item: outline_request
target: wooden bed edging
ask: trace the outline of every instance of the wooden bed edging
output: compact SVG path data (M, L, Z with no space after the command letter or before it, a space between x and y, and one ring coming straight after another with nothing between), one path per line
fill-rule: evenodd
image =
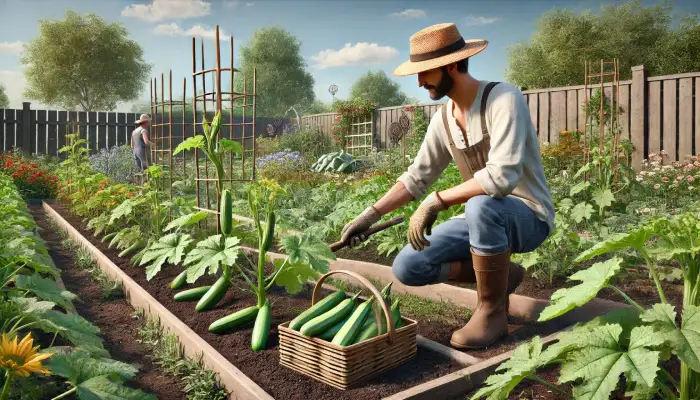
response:
M192 359L197 359L202 355L202 360L206 367L217 373L221 384L229 393L229 399L246 399L275 400L271 396L224 357L190 328L175 316L125 273L106 256L83 236L47 203L43 202L42 207L50 218L82 247L91 253L98 266L112 278L122 283L126 299L136 309L141 309L148 315L159 320L162 326L178 337L182 348L185 354Z
M495 370L501 363L509 359L512 356L514 349L491 358L487 359L482 362L425 383L414 386L396 394L383 398L383 400L423 400L446 399L464 398L466 394L478 388ZM543 338L542 342L545 346L556 340L561 333L570 329L570 326Z
M330 262L330 270L349 270L360 274L366 278L376 280L384 284L393 281L392 290L396 292L416 295L431 300L449 302L475 310L478 300L476 290L445 284L439 284L423 286L407 286L396 280L390 267L379 264L340 258ZM584 322L616 309L630 307L626 304L604 299L595 299L582 306L574 309L552 321L563 326L568 326L580 322ZM549 301L511 293L508 312L511 317L529 321L537 321L540 314L550 303ZM281 253L267 252L271 259L277 259L287 257ZM246 251L256 252L259 250L244 246L240 247ZM336 279L351 281L341 276Z

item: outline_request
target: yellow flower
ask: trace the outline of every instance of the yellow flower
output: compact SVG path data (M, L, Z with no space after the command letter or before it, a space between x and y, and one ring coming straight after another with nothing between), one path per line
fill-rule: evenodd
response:
M269 201L273 201L274 199L274 195L270 195L269 197Z
M50 371L41 364L41 361L52 356L52 352L43 354L37 352L40 346L32 347L33 339L30 332L18 344L16 335L11 341L9 335L3 333L0 342L0 367L5 369L15 376L27 377L31 373L39 373L50 374Z

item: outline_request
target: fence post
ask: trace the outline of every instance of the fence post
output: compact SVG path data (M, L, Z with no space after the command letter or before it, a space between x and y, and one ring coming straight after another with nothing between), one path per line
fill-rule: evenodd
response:
M24 156L30 156L33 142L31 135L32 130L31 127L31 115L30 102L23 102L22 121L22 129L21 133L22 143L22 152Z
M632 67L632 81L630 90L631 94L630 105L630 139L635 147L635 151L632 155L632 168L637 169L640 167L645 156L645 148L647 141L647 85L646 72L643 65Z

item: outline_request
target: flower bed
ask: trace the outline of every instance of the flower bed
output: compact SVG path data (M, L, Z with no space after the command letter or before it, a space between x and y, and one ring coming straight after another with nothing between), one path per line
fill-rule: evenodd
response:
M3 170L11 176L20 194L26 199L34 199L55 198L57 187L57 176L47 172L37 165L28 161L23 158L12 153L0 153L0 170Z

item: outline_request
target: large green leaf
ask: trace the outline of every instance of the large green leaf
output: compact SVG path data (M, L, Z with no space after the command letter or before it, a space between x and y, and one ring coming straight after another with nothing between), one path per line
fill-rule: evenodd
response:
M307 281L318 278L318 272L313 269L306 263L298 261L295 263L290 263L288 261L283 270L276 275L275 279L275 283L280 286L283 286L288 293L293 294L299 293L303 288ZM277 259L272 262L275 266L275 271L278 271L284 263L284 259Z
M10 300L17 305L20 311L24 315L31 315L39 316L54 308L55 303L50 301L41 301L34 297L15 297Z
M575 260L577 262L588 260L600 255L611 252L632 249L638 250L643 249L645 244L654 234L654 228L647 226L642 226L627 233L621 233L613 234L605 240L597 243L589 249L580 254Z
M189 137L177 146L172 155L176 155L185 150L190 150L195 148L204 149L205 147L205 137L201 135L196 135L193 137Z
M123 385L121 381L113 377L102 376L98 376L81 383L77 388L77 393L80 400L159 400L155 395L145 393L139 389L134 389Z
M603 262L599 262L584 270L579 271L570 276L569 280L580 281L582 283L570 288L561 288L554 292L551 297L551 304L542 311L539 317L538 321L546 321L562 315L576 307L580 307L596 297L599 291L604 288L612 277L615 276L621 267L622 259L617 256L611 259Z
M653 334L653 330L647 326L636 327L632 330L628 347L620 341L620 336L623 330L621 326L616 324L610 324L585 332L577 337L579 349L570 352L565 363L561 367L560 383L571 382L581 379L583 384L574 387L574 398L585 400L607 400L619 382L620 375L625 374L627 380L649 387L654 387L657 372L660 352L648 349L663 342Z
M576 205L573 209L571 213L571 217L575 222L579 223L585 220L589 220L593 214L594 210L591 204L583 201Z
M545 366L553 362L563 352L568 350L569 346L564 346L552 345L543 351L543 344L539 336L535 336L531 342L523 343L514 350L512 356L497 367L496 371L504 371L503 373L490 375L486 380L484 386L472 396L472 400L479 399L485 397L489 400L507 400L511 391L522 381L535 375L538 368Z
M240 143L229 139L223 138L221 138L219 144L219 151L223 153L224 152L231 152L237 154L243 153L242 152L242 147Z
M76 295L58 286L55 280L47 278L42 278L37 274L31 275L18 275L15 281L15 285L18 289L27 290L42 299L53 302L67 310L73 310L74 308L72 301L78 297Z
M164 229L165 233L169 231L176 228L178 230L184 227L193 225L204 219L208 216L208 213L204 211L199 211L189 214L183 215L171 221Z
M87 351L78 349L67 353L54 354L49 360L48 366L52 374L61 376L67 379L74 385L78 385L88 380L98 376L116 374L125 380L134 377L139 370L129 364L107 358L99 357L94 357Z
M111 224L123 217L131 215L135 206L135 201L127 198L125 200L112 210L109 221L110 225Z
M606 189L604 190L600 189L595 191L592 200L601 208L610 207L615 200L614 195L610 189Z
M100 329L76 313L66 314L54 310L50 310L38 315L29 315L28 319L37 322L36 326L46 332L56 332L61 336L67 339L76 346L80 346L84 345L100 349L104 349L101 338L97 335L100 331Z
M185 260L185 265L189 265L187 276L187 283L193 283L204 274L208 268L210 274L215 274L218 270L220 261L223 265L234 265L240 252L240 248L238 245L240 241L237 237L227 237L222 247L221 240L223 235L213 235L204 240L197 243L196 247L189 252Z
M309 264L311 268L318 272L323 273L328 272L329 266L329 260L335 260L335 256L326 243L314 237L307 233L303 233L301 236L297 235L290 235L282 238L282 248L289 257L291 265L301 262Z
M700 372L700 307L692 305L686 306L683 311L681 329L678 328L675 321L676 317L676 313L673 306L666 304L656 304L650 309L645 311L642 315L642 320L651 324L657 335L670 345L672 350L681 360L687 364L695 371Z
M142 256L140 263L141 266L146 265L147 279L149 281L158 273L165 262L168 262L174 265L178 265L182 260L190 245L193 241L192 237L188 234L180 233L173 233L161 237L158 241L151 244Z

